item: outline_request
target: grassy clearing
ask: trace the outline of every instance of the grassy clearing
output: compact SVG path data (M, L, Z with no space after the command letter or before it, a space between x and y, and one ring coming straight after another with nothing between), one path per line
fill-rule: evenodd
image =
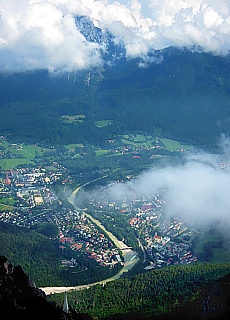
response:
M15 207L3 204L0 203L0 211L4 211L2 212L7 211L15 209L13 208Z
M2 140L0 145L0 149L4 150L3 151L2 153L2 157L0 160L0 166L1 166L3 170L11 169L16 167L20 165L24 165L33 164L36 156L43 156L45 152L50 151L50 149L40 147L35 144L34 145L14 144L8 142L4 140Z
M16 201L12 198L3 198L1 199L0 200L0 204L4 205L13 206L14 206L15 202Z
M201 254L203 253L205 249L205 245L209 245L211 252L212 250L212 255L209 261L213 263L221 263L230 262L230 251L221 245L223 238L220 234L216 233L212 234L208 234L206 233L204 237L199 238L199 240L196 244L194 248L195 252L199 253L197 254Z
M222 240L221 236L217 234L205 234L205 237L203 238L199 238L199 242L196 244L195 249L196 252L201 253L205 250L204 249L205 244L212 242L218 242Z
M156 141L153 139L149 139L151 140L147 140L146 143L145 143L148 148L152 147L156 145Z
M14 209L15 201L14 199L10 198L4 198L0 199L0 211L8 211Z
M84 114L78 114L80 115L68 116L70 115L65 115L61 116L61 118L64 122L69 123L82 123L86 117Z
M115 152L117 153L109 154L108 157L118 156L121 156L123 154L120 152Z
M137 135L122 135L121 138L121 142L124 144L135 145L133 146L139 147L144 145L148 148L155 146L156 142L155 138L151 136L147 136L139 134L135 134Z
M0 159L0 165L3 170L9 170L13 168L15 168L20 165L25 165L25 166L34 162L32 160L28 160L27 158L27 160L22 158L23 159Z
M100 121L95 121L95 124L98 128L102 128L112 124L114 122L111 120L98 120Z
M135 142L146 142L146 137L144 135L138 134L136 136L135 134L134 141Z
M97 150L95 151L96 155L97 156L101 156L106 154L110 152L109 150L105 150L101 149L102 150Z
M142 143L138 143L132 140L130 140L122 138L121 141L121 142L126 145L130 144L128 145L140 146L141 144Z
M186 149L190 149L192 147L188 145L184 145L177 141L165 138L160 138L162 139L159 139L164 145L165 146L167 150L171 151L175 151L182 148Z

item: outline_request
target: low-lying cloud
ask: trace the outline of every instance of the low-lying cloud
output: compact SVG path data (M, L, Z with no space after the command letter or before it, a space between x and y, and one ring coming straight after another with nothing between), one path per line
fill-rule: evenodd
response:
M88 42L78 29L75 23L75 16L86 16L90 18L96 27L109 31L113 34L115 43L122 42L125 46L127 57L144 57L152 49L160 49L170 46L202 47L206 51L218 54L228 54L230 47L230 3L226 0L213 0L205 2L201 0L145 0L118 1L100 0L2 0L0 4L0 72L15 72L45 68L51 71L60 70L66 71L79 70L103 63L101 53L107 49L106 44L100 44L93 42Z
M221 154L210 154L203 152L197 152L188 154L183 160L183 164L162 166L161 168L155 167L141 174L141 176L125 183L115 183L106 188L101 188L101 194L107 194L109 201L115 201L124 200L128 201L145 197L148 199L162 192L165 200L165 212L166 216L182 217L186 222L194 226L199 226L207 227L218 222L219 226L229 228L230 224L230 201L229 190L230 184L229 139L223 138L221 146L225 148ZM93 195L88 193L88 200Z

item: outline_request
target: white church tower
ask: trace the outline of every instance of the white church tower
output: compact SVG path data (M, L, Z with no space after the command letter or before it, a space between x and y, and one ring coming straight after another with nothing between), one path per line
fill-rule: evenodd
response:
M67 297L67 293L66 291L64 296L63 311L66 313L70 312L69 311L69 309Z

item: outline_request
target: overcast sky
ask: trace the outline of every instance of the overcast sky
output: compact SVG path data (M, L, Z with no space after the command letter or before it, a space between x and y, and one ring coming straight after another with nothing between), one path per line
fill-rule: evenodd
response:
M105 47L94 43L89 43L79 32L74 21L74 15L84 15L90 17L94 24L103 30L108 29L115 37L118 42L122 39L125 44L128 57L144 56L150 49L160 49L170 46L201 46L207 51L211 51L220 54L226 54L230 48L230 1L224 0L210 0L206 2L201 0L121 0L115 1L107 0L0 0L0 72L9 71L20 71L46 68L50 70L62 70L67 71L78 70L102 63L99 49L105 49Z

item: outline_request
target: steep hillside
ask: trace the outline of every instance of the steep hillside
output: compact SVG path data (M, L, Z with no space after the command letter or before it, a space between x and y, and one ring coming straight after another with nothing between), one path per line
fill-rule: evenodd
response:
M99 319L154 319L158 315L165 314L173 311L182 305L189 301L193 301L198 297L201 290L215 280L217 280L230 273L230 264L215 264L206 263L199 264L169 267L142 273L128 279L122 279L103 285L95 286L83 291L73 291L68 294L70 304L79 312L86 312ZM60 299L58 295L52 295L51 300L57 301ZM196 310L198 315L202 312L200 308ZM193 319L200 319L199 315Z
M75 252L71 250L62 251L57 242L51 240L47 237L32 230L14 225L0 222L0 255L4 255L8 257L11 263L15 265L20 264L33 282L38 286L71 286L94 282L104 279L111 276L116 273L116 269L112 269L100 267L92 261L81 257ZM69 260L72 258L77 258L77 265L72 268L65 268L61 266L61 260Z
M64 320L91 319L89 316L77 314L72 310L65 309L65 312L59 307L53 303L49 303L46 299L44 292L33 285L21 267L22 266L14 266L10 264L5 256L0 256L0 303L2 316L8 319L21 319L26 320L49 319Z
M173 138L177 140L194 144L215 144L221 133L229 134L230 92L230 65L229 57L214 56L206 53L168 48L163 51L155 52L152 58L153 62L119 59L111 66L105 65L103 69L95 69L77 73L65 74L54 77L49 75L46 71L31 72L6 76L0 76L0 94L1 98L0 111L0 134L9 133L14 137L26 141L41 141L47 144L58 143L69 143L86 142L99 144L119 133L134 131L142 131ZM110 120L110 125L100 128L94 123L99 120ZM65 114L73 117L64 118Z
M0 222L0 255L4 255L8 257L11 262L15 265L20 264L31 279L33 281L38 285L42 285L44 283L53 283L53 280L60 284L60 269L61 259L63 258L63 254L57 245L48 238L34 231L24 228Z

